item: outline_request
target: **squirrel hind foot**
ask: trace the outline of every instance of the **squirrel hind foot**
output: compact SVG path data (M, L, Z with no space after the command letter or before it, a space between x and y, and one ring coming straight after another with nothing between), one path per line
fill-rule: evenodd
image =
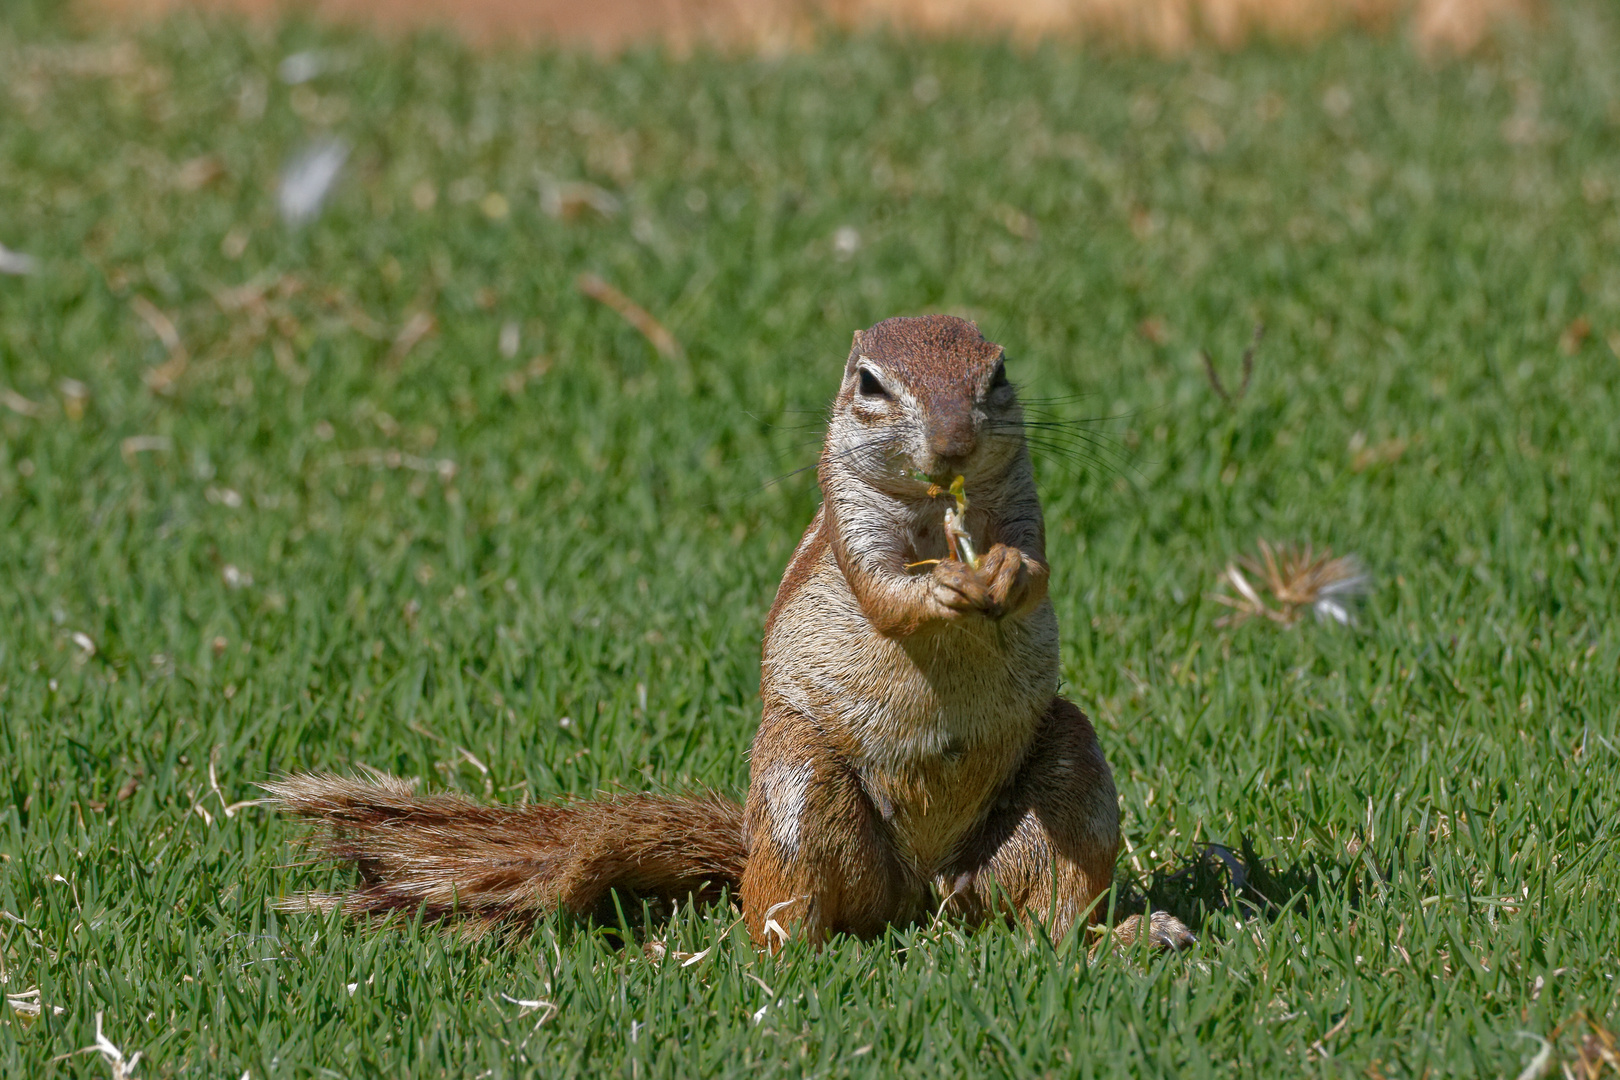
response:
M1135 914L1123 920L1093 948L1093 956L1111 941L1115 950L1126 951L1133 949L1143 942L1154 952L1183 952L1195 945L1198 939L1184 923L1164 911L1153 911L1146 916Z

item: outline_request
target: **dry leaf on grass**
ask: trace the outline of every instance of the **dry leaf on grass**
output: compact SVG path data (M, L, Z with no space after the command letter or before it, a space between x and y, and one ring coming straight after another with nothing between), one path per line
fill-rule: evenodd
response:
M1308 609L1320 620L1352 625L1351 600L1369 590L1371 578L1354 555L1334 557L1329 547L1318 553L1309 543L1299 546L1284 544L1274 546L1263 539L1258 541L1260 557L1241 556L1225 565L1218 582L1232 591L1215 592L1210 598L1234 610L1216 621L1218 626L1239 625L1253 618L1263 618L1282 625L1293 626Z
M587 182L557 182L546 176L540 175L540 199L542 211L549 217L562 221L574 221L589 213L607 219L615 217L621 209L620 200L605 189Z

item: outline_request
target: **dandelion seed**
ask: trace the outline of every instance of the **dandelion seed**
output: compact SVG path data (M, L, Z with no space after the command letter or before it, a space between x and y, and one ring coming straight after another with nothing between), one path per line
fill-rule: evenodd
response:
M846 260L854 256L860 247L862 238L857 230L850 226L843 226L836 230L833 239L834 251L841 260Z
M71 378L64 378L58 382L58 388L63 397L64 411L70 420L75 421L82 419L90 392L88 386L82 382Z
M310 81L320 75L326 66L324 59L319 53L307 50L290 54L283 59L278 67L278 74L284 84L297 85Z
M349 146L341 140L327 139L310 144L288 163L282 174L278 191L278 205L283 220L289 225L295 227L308 223L318 216L349 154Z
M12 250L0 243L0 274L6 274L16 276L24 276L34 274L37 268L37 261L33 256Z

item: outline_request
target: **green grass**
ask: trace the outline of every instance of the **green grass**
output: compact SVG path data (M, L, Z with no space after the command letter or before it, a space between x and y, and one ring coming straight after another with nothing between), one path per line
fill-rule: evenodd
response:
M38 989L38 1020L0 1011L0 1074L102 1076L94 1017L148 1076L1207 1075L1516 1076L1546 1036L1566 1061L1589 1025L1615 1026L1620 753L1620 23L1610 5L1573 2L1535 33L1464 62L1425 64L1396 37L1174 60L855 38L779 59L474 55L440 39L390 43L328 31L172 21L125 47L71 30L40 6L0 31L0 242L38 258L37 274L0 280L0 593L0 974L8 994ZM759 958L722 907L628 928L553 918L519 944L465 943L418 925L380 931L274 912L275 897L346 878L296 864L300 828L257 806L222 812L280 770L365 764L499 798L699 784L740 792L757 708L757 641L776 580L818 497L806 472L852 330L894 313L966 311L1009 350L1015 380L1105 440L1094 460L1040 459L1067 691L1092 714L1121 788L1131 884L1198 921L1202 944L1185 958L1084 957L1083 943L946 927ZM1215 574L1262 535L1358 553L1377 578L1356 628L1216 627ZM299 233L276 220L273 185L283 160L322 130L354 147L325 216ZM1211 863L1176 878L1209 842L1253 849L1270 908L1225 908ZM685 346L670 362L573 282L596 271L658 315ZM621 213L559 222L541 212L540 174L611 190ZM1246 397L1228 407L1211 389L1197 352L1208 347L1230 386L1255 322L1268 326ZM319 48L328 70L298 89L276 78L282 56ZM141 316L142 300L173 320L187 355L183 371ZM709 958L687 968L643 956L648 933ZM208 153L223 175L187 191L180 165ZM420 312L437 328L406 351L393 338Z

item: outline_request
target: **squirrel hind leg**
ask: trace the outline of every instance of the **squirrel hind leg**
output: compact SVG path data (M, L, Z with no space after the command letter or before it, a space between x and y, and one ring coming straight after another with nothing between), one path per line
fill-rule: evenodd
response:
M815 744L813 733L768 718L755 742L754 759L771 764L754 771L746 811L749 852L740 888L746 925L756 946L775 952L792 939L819 945L836 932L870 938L881 934L888 925L919 917L926 912L927 887L903 867L883 827L879 811L852 772L836 756Z
M994 917L1042 922L1054 938L1068 932L1077 922L1098 923L1108 916L1099 900L1111 885L1119 846L1118 810L1114 784L1090 722L1076 706L1061 697L1053 699L1024 764L979 831L937 881L945 912L975 923Z
M1053 937L1064 935L1082 919L1105 933L1093 953L1111 941L1118 948L1135 947L1140 940L1155 951L1182 951L1197 941L1185 925L1164 911L1130 916L1109 931L1099 925L1109 916L1102 899L1111 885L1120 842L1115 787L1089 719L1072 703L1057 697L1049 708L1025 765L964 855L938 881L945 911L975 922L994 917L1042 922Z

